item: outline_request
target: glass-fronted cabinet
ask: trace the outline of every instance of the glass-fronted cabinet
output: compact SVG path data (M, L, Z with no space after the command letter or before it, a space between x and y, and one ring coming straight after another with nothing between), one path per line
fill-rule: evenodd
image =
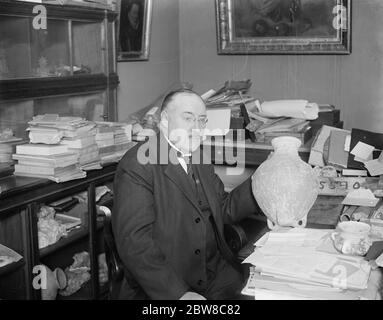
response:
M110 117L106 114L108 102L106 90L96 92L79 94L43 97L39 97L34 99L29 99L6 101L0 102L0 130L11 129L15 136L24 140L28 138L28 133L26 130L28 126L28 121L32 120L32 116L44 114L58 114L61 116L76 116L84 118L91 121L103 121Z
M118 84L118 77L116 73L115 34L115 20L118 14L109 10L63 5L54 5L42 4L46 11L46 25L37 15L43 13L34 10L38 3L10 0L0 0L0 129L4 129L5 124L15 127L18 132L22 126L18 123L26 120L31 116L44 112L49 113L57 113L64 115L77 115L90 116L89 120L116 120L115 91Z
M116 66L115 22L118 14L111 10L65 5L58 5L10 0L0 0L0 177L12 167L11 155L15 143L13 138L9 139L10 134L18 140L26 141L28 137L27 126L33 116L44 114L57 114L61 116L79 116L91 121L117 121L116 90L119 82ZM12 141L13 145L5 145L8 140ZM43 6L46 14L40 10Z
M42 25L36 22L37 16L32 12L37 3L29 3L21 1L0 0L0 80L48 77L61 77L84 74L102 74L115 73L114 28L115 13L105 10L66 6L43 5L46 9L46 23Z

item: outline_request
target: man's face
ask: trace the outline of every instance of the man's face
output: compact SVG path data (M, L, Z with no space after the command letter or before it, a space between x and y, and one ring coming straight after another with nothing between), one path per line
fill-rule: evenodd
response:
M133 4L129 12L128 13L128 17L131 24L134 25L138 23L139 9L139 8L137 4Z
M188 93L180 93L175 96L166 109L163 114L163 116L167 122L169 140L184 153L190 153L194 151L199 147L203 137L203 130L205 127L207 121L205 104L201 98L194 94Z

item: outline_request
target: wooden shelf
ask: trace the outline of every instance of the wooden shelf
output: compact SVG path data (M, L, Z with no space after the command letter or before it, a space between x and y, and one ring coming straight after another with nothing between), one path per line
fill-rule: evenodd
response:
M88 234L88 228L86 228L82 226L78 229L76 229L68 233L67 237L61 239L55 243L44 248L40 249L40 258L42 258L57 251L87 236Z
M117 13L113 11L102 8L92 8L88 6L70 5L66 5L64 6L55 4L51 4L43 3L47 10L47 16L54 18L65 18L69 16L73 17L75 19L83 20L102 21L106 16L110 22L117 18ZM33 16L33 8L38 3L28 2L21 2L13 0L0 0L0 13L12 15L16 15Z
M58 294L56 299L59 300L89 300L92 298L91 295L91 282L90 280L85 283L82 286L79 290L71 295L67 296L63 296L59 294ZM99 291L99 297L104 297L108 295L108 291L109 291L108 287L108 283L101 285Z
M60 240L53 244L48 246L41 249L40 250L40 258L43 258L58 251L59 250L64 248L88 236L89 232L88 227L82 226L81 228L75 229L68 233L67 237L61 238ZM103 222L101 221L97 221L97 230L101 230L103 227Z
M2 192L0 194L0 215L4 212L8 211L13 212L21 209L31 202L49 203L51 201L57 200L57 194L59 193L62 198L75 194L77 192L82 192L90 183L105 180L113 180L117 164L113 163L104 166L102 170L89 171L86 178L60 183L56 183L46 179L15 176L14 175L6 177L0 179L0 187Z
M119 82L117 74L112 74L108 77L103 74L87 74L85 75L77 75L62 77L31 78L23 79L1 80L2 89L0 95L0 100L12 99L33 98L52 96L99 91L108 88L106 87L116 88Z

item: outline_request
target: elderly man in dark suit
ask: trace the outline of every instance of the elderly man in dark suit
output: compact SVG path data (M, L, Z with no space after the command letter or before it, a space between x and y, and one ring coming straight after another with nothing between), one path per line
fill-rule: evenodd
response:
M200 164L201 157L197 155L202 138L201 131L207 123L205 103L198 94L188 90L182 90L169 93L163 101L159 134L148 141L137 145L128 151L120 162L115 177L115 203L112 219L117 248L124 265L124 278L119 295L121 299L232 299L240 292L246 279L239 265L225 242L223 235L223 223L232 223L240 220L247 216L261 213L251 191L251 177L229 193L225 192L223 183L215 173L212 164Z

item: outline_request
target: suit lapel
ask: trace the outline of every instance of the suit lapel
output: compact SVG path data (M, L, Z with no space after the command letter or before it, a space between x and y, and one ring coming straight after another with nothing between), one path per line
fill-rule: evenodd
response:
M208 176L203 172L203 165L193 165L193 170L197 171L202 187L205 193L206 197L211 209L213 215L215 218L218 213L219 208L217 204L216 197L217 197L215 193L214 187L209 179L205 178Z
M198 211L200 211L197 201L196 196L194 195L187 177L185 172L179 163L176 165L169 163L164 171L165 175L176 185L191 203L195 206Z

